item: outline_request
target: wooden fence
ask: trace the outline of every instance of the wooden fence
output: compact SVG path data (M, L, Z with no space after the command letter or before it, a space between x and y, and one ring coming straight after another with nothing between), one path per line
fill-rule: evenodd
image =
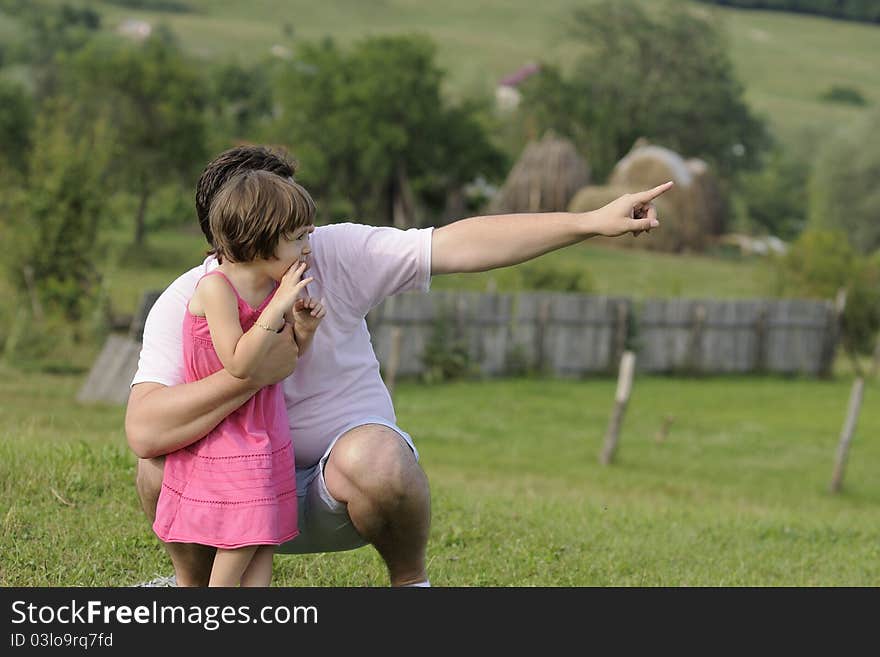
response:
M458 348L465 353L476 374L495 376L535 371L563 378L615 373L625 348L637 351L636 368L640 372L694 374L780 373L822 377L829 375L838 339L839 320L831 302L790 299L716 301L680 299L649 300L637 303L628 298L540 292L509 294L434 291L429 294L410 293L388 298L366 316L374 348L384 372L389 363L394 330L399 329L398 376L414 376L425 372L425 351L433 344L440 350ZM136 370L146 315L159 294L158 290L145 293L127 335L110 335L78 395L79 401L125 403L129 385Z
M461 345L480 374L492 376L528 369L565 377L615 372L625 346L638 352L637 369L642 372L691 374L772 373L820 376L829 375L838 339L838 320L832 302L795 299L731 300L662 299L637 303L627 298L561 293L530 293L508 294L449 292L433 292L427 295L411 293L387 299L367 316L376 355L384 368L390 355L393 328L401 327L398 375L416 375L424 371L424 355L431 339Z
M577 376L591 372L613 372L626 343L628 316L632 313L629 299L556 293L517 294L433 292L429 294L410 293L388 298L366 317L377 357L384 367L390 352L392 327L402 327L399 375L417 375L424 369L423 356L430 340L444 336L446 341L462 344L480 373L488 376L499 375L523 368L549 372L562 376Z
M642 370L652 372L733 373L756 373L767 372L813 376L827 376L830 372L838 337L838 320L832 303L797 299L708 301L676 299L646 301L640 311L637 347Z

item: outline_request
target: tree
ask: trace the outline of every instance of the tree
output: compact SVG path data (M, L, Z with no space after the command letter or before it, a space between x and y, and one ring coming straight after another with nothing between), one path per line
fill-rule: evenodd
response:
M5 252L6 265L12 281L30 297L31 307L59 314L68 320L79 320L92 299L100 279L96 266L98 230L104 215L106 194L103 177L106 171L106 126L97 121L87 130L74 130L69 122L70 107L59 101L48 105L37 119L33 149L30 155L27 187L5 223L4 243L15 243L15 249Z
M91 8L74 6L66 3L59 5L55 3L50 4L44 0L0 0L0 12L7 14L16 22L16 30L11 32L13 36L5 44L9 63L20 63L28 66L33 85L35 97L39 100L55 95L60 84L58 60L79 49L97 34L101 26L99 14Z
M808 229L804 231L788 252L778 262L777 274L782 294L825 299L833 299L841 288L847 293L843 319L843 344L849 354L871 352L880 323L880 251L872 257L861 256L851 246L845 233L840 231Z
M272 107L272 92L268 64L260 63L254 66L246 66L234 61L226 61L211 69L209 77L210 90L208 97L211 115L211 134L227 142L230 137L241 140L246 139L260 140L255 138L261 127L262 122L271 117Z
M880 112L875 112L863 121L844 127L830 137L819 149L809 180L809 224L814 227L845 231L851 245L860 253L870 253L880 248L880 223L877 219L877 209L880 204Z
M542 73L524 85L523 111L533 115L541 132L550 128L571 138L588 156L593 172L602 179L640 136L690 157L700 157L715 165L723 175L755 166L769 138L765 127L750 111L743 98L743 86L736 80L723 36L713 23L680 2L667 2L651 13L632 0L603 0L573 13L572 35L585 49L569 76L546 64Z
M350 201L359 217L373 217L402 227L413 225L416 199L433 206L446 192L475 178L480 172L490 178L502 173L503 157L489 141L474 104L451 105L441 96L442 72L434 62L435 48L428 39L414 36L370 37L355 45L348 53L340 50L332 40L302 46L294 60L284 64L276 87L280 113L273 133L293 151L302 164L302 181L323 199L343 198Z
M68 94L81 100L75 110L82 124L87 124L96 116L105 116L113 131L114 148L112 166L119 184L137 197L133 242L138 247L145 243L147 209L152 196L159 185L193 180L206 157L205 120L206 88L194 65L185 58L167 31L157 30L142 44L126 43L113 39L94 39L71 59Z
M762 9L802 13L806 13L866 22L880 22L880 7L875 0L698 0L702 2L749 9Z
M798 236L806 225L807 215L806 191L809 172L809 165L803 160L776 147L768 153L760 169L744 173L741 179L740 192L741 201L748 216L749 228L774 235L786 240L791 240Z
M21 173L26 166L27 157L30 146L33 122L34 104L31 98L20 85L0 79L0 170L6 167Z

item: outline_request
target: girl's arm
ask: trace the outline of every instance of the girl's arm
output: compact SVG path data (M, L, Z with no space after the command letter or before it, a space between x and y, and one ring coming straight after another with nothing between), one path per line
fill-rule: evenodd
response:
M314 335L314 331L298 331L294 325L294 338L297 343L297 346L300 354L304 353L312 343Z
M245 379L251 376L262 359L266 357L277 331L285 326L282 309L270 302L250 330L243 332L240 324L236 294L228 283L219 276L209 276L202 280L196 290L207 321L215 350L226 371L236 378Z

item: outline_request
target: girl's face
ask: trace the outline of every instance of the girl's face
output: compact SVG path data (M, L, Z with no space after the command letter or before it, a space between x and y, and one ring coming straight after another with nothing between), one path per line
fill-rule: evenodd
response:
M270 275L276 280L280 280L286 271L296 262L307 262L311 251L309 236L314 230L314 226L310 225L296 229L295 234L280 238L275 254L275 260L269 261L270 269Z

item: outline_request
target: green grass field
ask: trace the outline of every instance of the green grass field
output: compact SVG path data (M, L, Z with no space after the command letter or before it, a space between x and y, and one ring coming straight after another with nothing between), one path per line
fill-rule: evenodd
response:
M616 464L605 469L596 462L616 386L612 379L573 381L526 379L425 386L410 382L397 384L396 403L400 424L415 437L433 491L433 524L428 553L432 583L443 586L767 585L880 586L880 482L875 474L880 463L878 382L869 384L842 495L826 492L852 380L844 365L831 382L775 378L637 378ZM124 444L122 407L78 406L73 398L100 345L82 345L64 375L0 369L0 586L127 585L170 571L167 559L138 508L133 484L135 459ZM98 2L109 30L127 15L167 20L194 54L255 60L283 38L282 26L289 22L299 40L331 34L345 42L367 34L420 31L435 37L452 94L489 93L496 79L531 58L568 62L576 51L560 38L575 0L434 3L399 0L316 2L261 0L249 2L186 0L199 12L156 16ZM866 111L821 103L817 96L833 84L856 85L875 107L880 102L877 27L793 15L718 10L729 31L734 62L750 101L784 139L797 143L804 129L844 124ZM587 269L598 294L655 297L751 298L773 296L772 268L760 258L656 254L589 242L541 258L547 266ZM150 249L126 259L112 256L102 268L115 314L133 313L143 291L162 288L201 259L206 246L194 230L166 230L149 235ZM380 558L369 548L348 553L277 558L277 586L383 586L387 580ZM487 273L435 278L432 288L512 291L522 282L518 267ZM653 438L665 415L676 417L668 440L659 445ZM108 235L111 254L120 252L129 235ZM11 298L8 280L0 277L0 299ZM15 26L0 19L0 35L15 33Z
M443 3L413 0L338 0L318 4L304 0L254 0L245 4L228 0L185 0L194 13L139 12L104 3L93 3L101 9L107 29L115 29L123 19L131 17L166 22L181 38L187 50L199 56L254 61L268 54L273 44L290 43L284 32L285 25L292 27L295 40L317 40L329 34L344 44L367 35L418 32L431 36L437 44L439 64L449 72L449 91L454 95L491 94L497 80L528 61L541 60L569 66L579 49L565 37L571 11L584 4L583 0L549 0L537 3L526 0L488 0L476 3L465 0L450 0ZM793 144L804 138L804 130L811 129L825 135L830 125L844 124L863 114L865 109L820 102L819 96L836 83L857 87L875 108L880 100L880 52L876 47L880 27L794 14L712 8L700 4L700 11L709 12L728 34L734 66L752 108L769 118L772 128L785 142Z
M416 439L432 489L432 528L428 552L431 582L442 586L880 586L880 480L875 476L880 458L880 417L877 382L869 384L841 495L826 492L851 384L848 376L825 382L771 378L687 380L657 377L637 377L615 465L604 467L597 462L614 392L614 380L510 380L426 386L401 382L395 395L399 421ZM83 377L34 374L0 371L0 579L0 586L128 585L168 571L170 566L138 507L133 485L135 459L124 443L121 407L82 407L71 401ZM352 552L276 558L276 586L381 586L387 583L383 565L371 547ZM676 417L668 439L659 445L654 435L666 414Z

